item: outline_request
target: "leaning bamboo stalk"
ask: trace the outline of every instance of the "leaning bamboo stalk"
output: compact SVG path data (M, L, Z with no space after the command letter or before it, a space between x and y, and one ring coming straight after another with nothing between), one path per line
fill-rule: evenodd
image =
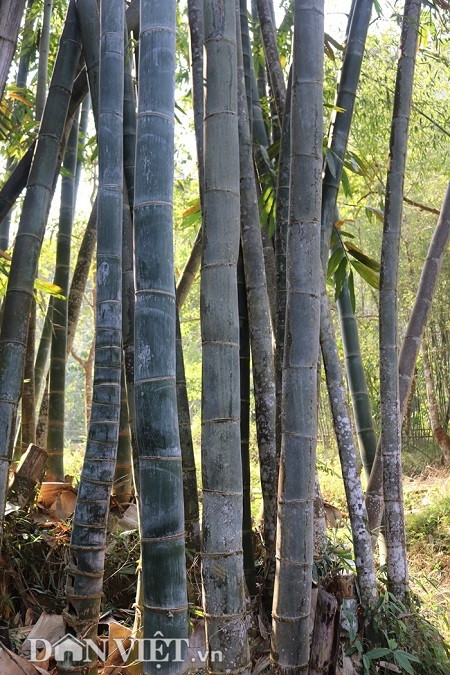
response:
M357 579L362 604L367 611L373 610L377 596L377 584L371 538L367 525L367 516L359 471L351 421L347 403L346 394L334 332L333 323L324 282L322 280L321 301L320 338L330 403L339 453L352 533Z
M124 3L120 0L101 0L100 66L98 124L99 167L96 325L95 362L93 396L89 432L73 523L66 590L68 605L64 613L65 622L76 635L96 639L102 591L109 500L114 477L118 440L120 411L122 346L121 276L123 175L123 97L124 75ZM61 666L60 672L85 672L86 664L74 663L67 670ZM89 653L90 673L97 673L97 655Z
M13 433L23 374L29 311L40 250L47 220L61 141L63 134L75 75L80 53L80 46L74 4L70 2L57 56L46 106L41 124L33 163L30 173L11 265L7 291L4 303L4 312L0 340L0 516L3 517L8 472L12 451Z
M280 128L282 125L286 101L286 86L283 72L281 66L280 57L276 40L276 34L270 0L257 0L257 7L262 36L264 52L267 67L269 74L271 87L275 101L276 109L278 115Z
M203 248L201 278L202 387L202 475L203 479L202 566L207 643L209 650L208 669L213 672L227 670L246 672L249 668L249 651L246 631L242 542L242 476L240 455L239 335L236 270L240 238L239 171L239 152L237 104L236 0L205 0L206 89L205 134L205 214L203 221ZM222 651L222 660L220 664L210 658L213 651ZM219 569L222 583L216 582Z
M135 389L137 446L139 451L139 502L141 535L144 638L152 639L158 630L167 638L187 639L188 631L182 468L176 401L176 311L172 232L173 216L175 55L176 0L141 0L139 52L139 86L134 203L135 250ZM184 670L184 663L174 661L173 644L167 662L162 665L161 672L176 673ZM153 672L154 664L144 661L143 673Z
M287 266L286 331L284 354L282 393L283 414L278 505L276 568L271 656L276 672L307 673L309 657L309 626L313 557L313 511L315 476L315 456L317 437L317 368L319 355L320 299L321 266L320 261L320 235L323 111L323 49L324 29L323 0L306 0L295 4L291 125L291 163L290 218L287 243Z
M241 240L245 277L245 285L247 293L255 404L256 427L263 501L264 538L267 555L274 565L276 525L276 507L278 468L276 454L275 431L275 379L269 299L267 289L263 248L261 233L252 149L244 74L245 70L241 57L241 52L238 47L238 92L241 213ZM268 595L272 595L273 569L269 581Z
M398 352L398 314L397 310L399 249L401 227L405 168L409 120L411 110L416 51L418 38L421 4L420 0L406 0L404 11L391 132L381 257L380 286L380 389L381 443L383 462L383 489L384 493L387 558L387 572L388 584L392 592L401 598L405 597L408 590L408 573L404 516L401 459L401 420L399 396Z
M322 210L322 250L321 255L324 266L328 261L331 231L335 221L336 205L342 175L343 165L349 137L366 40L373 4L373 0L357 0L353 13L349 19L348 37L341 70L335 105L339 110L334 111L329 134L329 152L331 156L326 162L323 183Z
M448 184L441 212L427 252L413 306L408 323L399 356L399 380L400 412L403 419L409 394L412 384L415 368L424 330L427 322L436 286L450 233L450 184ZM383 512L383 476L381 446L378 444L374 463L366 492L366 504L371 531L377 531L380 526Z
M182 338L179 317L177 310L176 327L176 378L177 394L178 422L182 460L184 508L184 517L186 537L186 548L195 556L200 550L200 520L196 468L191 428L191 424L188 395L185 374Z

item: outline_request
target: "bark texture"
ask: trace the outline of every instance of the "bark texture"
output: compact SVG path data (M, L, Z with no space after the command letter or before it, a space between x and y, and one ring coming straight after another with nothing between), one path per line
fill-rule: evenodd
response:
M388 585L394 594L404 599L408 589L408 573L402 485L401 450L401 424L398 365L398 271L399 251L409 120L411 110L414 73L421 5L420 0L406 0L404 11L391 132L381 257L380 288L380 381L381 443L383 462L383 486L384 490Z
M239 324L238 319L236 270L240 238L239 153L237 106L236 0L205 0L205 43L207 60L205 127L205 212L203 224L203 248L200 292L202 345L202 465L203 488L202 549L202 570L207 643L209 650L208 669L213 672L229 670L241 672L249 670L249 654L245 615L242 539L242 476L240 452ZM222 663L211 660L212 651L223 651Z
M322 143L324 4L322 0L306 0L295 5L291 127L291 166L290 215L287 244L287 280L286 323L282 391L283 414L279 488L276 561L277 567L275 584L271 656L276 672L307 673L309 660L309 625L313 556L313 513L317 432L317 369L319 354L320 301L320 281L321 277L320 246Z

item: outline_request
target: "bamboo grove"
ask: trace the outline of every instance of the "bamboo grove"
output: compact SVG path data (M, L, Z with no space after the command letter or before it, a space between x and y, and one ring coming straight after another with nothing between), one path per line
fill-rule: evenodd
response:
M33 124L31 144L8 158L0 194L0 253L6 289L0 309L0 539L3 547L16 509L30 509L46 486L67 484L67 375L70 354L85 369L86 439L64 567L64 632L90 644L82 660L73 654L56 663L57 673L104 673L98 650L112 509L136 505L139 551L136 555L134 621L123 672L176 673L190 669L189 637L201 627L207 672L335 673L342 660L341 621L353 596L360 672L372 673L380 657L418 673L420 659L386 643L379 611L387 596L406 614L415 602L409 584L402 471L402 427L413 392L421 349L433 432L448 462L450 442L438 411L425 332L450 233L450 191L448 185L410 305L405 335L399 328L399 277L410 120L418 113L413 99L415 63L423 33L424 11L448 27L448 2L412 0L397 3L400 40L390 117L390 142L377 181L384 208L378 208L380 262L355 245L340 214L351 194L348 175L365 176L368 170L352 149L352 136L365 64L365 46L381 12L379 1L344 1L347 25L341 44L326 32L327 0L186 0L69 0L65 3L30 1L0 3L0 86L6 102L0 125ZM320 572L326 566L328 542L317 462L319 402L327 395L345 494L352 551L351 574ZM189 117L196 155L195 198L183 211L199 228L182 269L174 263L174 234L177 215L179 86L181 40L189 34ZM354 285L370 289L377 306L380 417L375 421ZM200 431L196 435L187 374L190 353L182 331L184 314L193 303L199 304L201 355ZM58 194L60 199L53 281L41 281L43 240ZM92 307L95 338L85 358L75 352L93 268ZM76 205L90 191L92 209L77 247L74 238ZM33 58L24 51L25 36L34 24L41 11L39 41ZM261 514L252 518L252 485L256 479L261 493ZM341 58L339 78L330 84L329 64ZM24 98L31 73L36 81L35 101ZM163 658L153 642L156 635L167 648ZM83 167L90 152L91 174ZM191 297L199 283L199 301Z

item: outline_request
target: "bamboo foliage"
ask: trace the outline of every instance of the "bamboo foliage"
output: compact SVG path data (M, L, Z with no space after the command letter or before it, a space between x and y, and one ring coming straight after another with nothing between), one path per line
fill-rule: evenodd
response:
M213 671L229 669L245 672L249 662L248 640L245 625L245 611L242 543L242 478L240 452L239 324L238 320L236 267L238 258L240 226L239 177L239 152L237 106L236 0L205 0L206 89L205 134L205 210L203 225L203 248L200 292L202 349L202 467L203 489L202 546L202 571L207 641L209 652L208 670ZM221 664L211 660L211 651L222 651L223 659ZM216 583L220 574L221 583Z
M29 313L40 250L47 220L61 141L64 131L75 75L80 53L80 47L74 3L70 1L50 86L47 102L41 124L32 167L30 173L11 265L7 292L4 303L4 311L0 341L0 518L3 514L9 463L11 458L16 414L22 384Z
M176 317L172 232L172 215L174 152L175 23L176 19L176 0L141 0L139 52L139 87L134 204L136 297L135 306L135 382L136 432L139 457L139 479L144 625L144 638L152 638L158 630L167 638L188 638L182 471L176 400L176 355L175 351ZM184 670L184 663L175 662L173 651L159 672L174 672ZM153 672L154 665L148 662L143 664L144 673Z
M383 460L383 486L384 490L388 583L393 593L404 599L408 589L408 574L402 486L401 451L401 422L399 392L397 343L398 339L398 318L397 307L398 285L398 264L408 132L421 6L420 0L405 0L399 61L398 65L391 133L381 258L380 287L380 382L381 444Z
M309 625L313 556L313 511L317 430L317 368L319 353L320 298L320 240L322 140L324 5L323 0L305 0L295 5L291 124L291 163L290 216L287 243L286 273L287 277L286 328L282 382L282 437L278 502L276 568L271 656L276 671L307 673L309 657ZM309 176L307 181L302 180L302 176Z
M102 0L101 7L100 68L98 134L99 163L96 326L95 363L93 397L88 439L72 528L66 591L68 606L64 614L65 621L75 635L96 638L102 590L106 535L109 502L115 471L120 415L122 349L121 278L123 174L123 94L124 72L124 3L120 0ZM60 667L60 672L84 672L85 665L79 663ZM91 654L90 673L97 673L97 655Z

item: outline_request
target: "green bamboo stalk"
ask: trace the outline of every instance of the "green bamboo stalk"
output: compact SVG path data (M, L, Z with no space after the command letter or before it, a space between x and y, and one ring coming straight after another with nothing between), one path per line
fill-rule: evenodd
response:
M237 271L239 326L240 390L240 426L243 500L242 540L244 573L248 591L251 597L255 597L256 591L255 569L253 551L253 532L251 510L251 485L250 462L250 347L249 320L243 258L241 246L239 253Z
M84 56L86 64L87 76L89 83L89 88L91 95L92 107L95 124L97 125L99 105L98 90L99 84L99 62L100 58L98 41L92 37L98 35L100 30L99 3L95 0L75 0L76 5Z
M36 331L36 301L34 297L31 304L27 341L27 344L24 369L24 377L21 406L22 406L21 433L21 439L22 447L25 451L31 443L36 443L35 395L34 380L34 362Z
M173 214L175 51L176 0L141 0L139 52L139 86L134 207L135 247L135 378L136 434L139 453L139 480L144 622L144 638L152 638L159 630L166 639L176 638L186 640L188 632L182 469L176 402L176 312L172 232ZM172 644L167 662L162 663L159 672L182 672L185 667L183 662L176 661ZM143 673L156 672L155 665L147 661L143 663ZM182 642L183 659L186 644Z
M55 480L64 480L64 458L65 394L67 339L68 309L67 298L69 291L69 282L71 243L75 203L75 177L77 161L79 122L79 115L76 115L74 120L65 155L63 166L66 173L62 176L61 187L61 198L54 281L56 285L60 287L63 298L53 298L52 305L52 337L50 367L49 394L48 443L47 447L48 453L47 474Z
M97 198L96 196L83 236L79 249L75 265L68 297L68 320L67 343L67 355L71 353L82 303L94 253L97 239Z
M53 4L53 0L44 0L42 20L40 30L39 53L37 77L37 83L35 105L35 111L36 119L40 122L44 110L47 93L48 65L50 41L51 23L51 19Z
M273 17L273 7L270 0L256 0L257 7L262 37L265 59L270 79L271 90L273 94L280 127L282 126L283 119L286 101L286 86L283 72L281 66L280 57L276 40L276 30Z
M253 126L253 103L252 80L252 69L254 70L252 49L251 45L249 29L248 14L247 0L240 0L240 31L242 46L243 63L245 82L245 88L247 100L247 106L250 130Z
M317 368L319 356L320 294L321 267L320 260L320 229L323 117L323 47L324 31L323 0L304 0L295 5L291 126L291 180L290 217L287 245L287 272L286 325L282 388L283 419L278 508L276 568L271 658L276 672L308 673L309 655L309 622L313 558L313 511L315 476L315 453L317 438Z
M132 495L132 488L131 445L131 437L129 420L128 399L125 377L124 365L123 365L121 379L121 399L120 412L119 435L117 455L112 493L118 503L129 503Z
M320 337L322 353L334 426L340 458L344 485L349 513L352 535L358 586L363 607L369 612L374 609L377 596L377 584L371 538L367 525L367 516L357 460L357 455L354 442L351 420L347 404L346 393L334 331L332 318L324 282L322 278L321 302Z
M239 333L236 270L239 247L240 204L239 199L239 150L237 104L236 0L205 0L205 41L207 62L205 131L205 216L203 222L203 248L201 282L202 381L202 475L203 479L202 550L202 569L207 642L209 650L208 669L213 672L227 670L249 673L249 654L247 633L245 625L245 608L242 539L242 477L240 453ZM222 651L222 660L220 664L211 658L214 651Z
M381 442L383 464L383 479L387 556L387 577L390 590L401 598L405 598L408 590L408 572L403 500L401 457L401 421L399 397L398 356L398 314L397 310L398 288L398 269L405 168L409 121L411 108L416 52L420 19L421 0L405 0L400 50L397 73L389 155L381 259L380 286L380 384Z
M28 325L28 319L39 255L49 209L59 152L80 52L77 24L74 5L70 2L57 56L46 106L41 124L32 167L30 173L12 260L7 292L4 303L4 312L0 337L0 517L3 517L9 463L11 458L16 414L22 383Z
M434 294L450 232L450 183L447 188L439 218L432 238L429 247L422 271L415 299L406 330L399 357L399 382L400 412L403 420L407 403L413 380L417 358L419 352L423 334L428 318ZM366 492L366 503L370 529L376 532L380 526L383 510L383 476L381 446L378 444L374 463Z
M68 605L64 613L65 623L76 636L96 639L101 600L109 503L115 469L119 431L122 360L122 288L121 279L123 196L123 101L124 79L124 5L122 0L102 0L100 7L100 69L98 111L99 186L98 192L96 336L93 398L88 439L75 510L70 548L66 590ZM60 666L59 673L82 672L97 673L97 654L89 653L90 664L70 663Z
M333 225L338 219L336 207L344 160L347 147L367 35L374 0L355 0L350 10L347 28L346 48L343 60L335 105L343 111L334 111L329 133L329 151L331 158L326 161L322 192L322 263L325 270L328 260L331 233ZM375 454L377 440L375 431L359 341L358 329L355 315L352 308L347 282L346 281L337 302L341 326L347 375L362 461L367 477L370 473Z
M335 105L339 110L334 111L329 133L329 154L326 162L323 183L322 210L322 262L325 267L328 261L331 231L335 220L336 206L343 166L353 114L367 34L374 0L357 0L353 12L349 18L348 38L341 70Z
M6 0L0 4L0 102L3 97L4 90L15 51L20 28L21 21L25 8L26 0Z
M276 394L277 407L276 424L277 457L279 457L281 448L281 416L282 394L282 370L284 355L285 325L286 311L286 246L289 218L290 147L291 129L291 108L292 68L289 74L285 112L282 128L278 169L276 201L276 224L274 241L275 245L276 277L276 304L277 310L275 331L276 335L275 360Z
M182 460L183 480L184 510L186 539L186 547L195 556L200 550L200 523L198 491L194 450L191 429L191 424L188 395L185 374L182 338L178 311L177 310L176 325L176 374L178 421Z
M194 117L194 126L196 142L199 183L200 201L201 207L203 204L204 180L204 153L203 130L204 104L204 89L203 74L204 62L203 58L204 36L204 17L203 0L188 0L188 15L190 35L192 71L192 94ZM199 247L199 267L201 259L201 247Z
M245 88L245 66L241 57L241 50L238 40L238 93L241 211L241 240L248 307L255 405L256 428L259 456L261 486L263 498L264 540L269 561L265 594L269 605L273 592L273 581L274 577L278 470L275 439L275 380L269 300L266 281L264 256L259 218L259 214L248 112L248 101Z
M78 153L75 180L75 189L74 204L76 204L76 198L78 194L79 185L81 177L81 174L84 162L84 154L86 142L86 137L91 106L90 94L87 94L82 104L81 109L79 125L79 132Z
M377 437L374 427L371 404L368 391L359 337L358 327L355 313L352 306L347 280L345 280L341 293L337 301L338 310L342 336L347 379L351 397L355 423L361 458L366 476L369 478L375 457L377 444Z

